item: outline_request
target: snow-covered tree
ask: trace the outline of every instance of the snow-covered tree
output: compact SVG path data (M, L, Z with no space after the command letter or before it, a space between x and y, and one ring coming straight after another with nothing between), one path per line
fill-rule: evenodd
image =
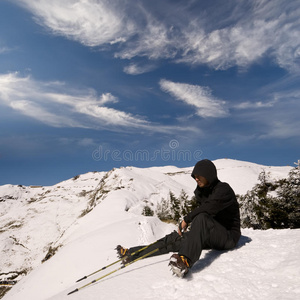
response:
M172 216L170 203L169 199L162 198L160 202L160 203L157 204L156 213L159 219L163 221L168 221L172 220Z
M291 170L287 179L283 180L277 191L279 203L279 207L287 214L286 227L293 228L300 228L300 168L296 167Z
M172 218L176 223L180 220L181 214L181 204L178 198L175 197L174 193L170 191L169 193L171 208L172 214Z
M180 195L179 198L180 206L181 208L180 212L181 218L185 216L190 210L190 206L188 197L187 193L183 190L182 190Z
M260 183L254 186L254 188L245 195L238 197L240 203L241 213L241 221L242 227L251 227L257 229L264 229L273 228L277 229L282 228L300 228L300 170L298 166L290 171L288 178L275 181L274 182L270 180L270 176L263 171L259 176Z
M166 199L162 198L161 202L157 205L156 213L159 218L163 221L170 221L176 223L180 222L179 221L196 207L197 207L197 202L194 196L190 200L187 194L184 190L182 190L178 198L175 195L172 191L169 192L169 196L168 199Z

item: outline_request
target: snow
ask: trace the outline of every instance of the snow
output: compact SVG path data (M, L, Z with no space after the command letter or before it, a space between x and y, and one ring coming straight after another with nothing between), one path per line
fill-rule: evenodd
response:
M140 215L145 203L154 208L161 199L167 197L170 190L178 196L183 188L190 197L196 185L190 175L192 168L179 168L169 166L143 169L131 167L116 169L109 172L90 173L84 174L51 187L19 187L10 185L0 186L0 275L26 269L31 270L26 277L19 276L20 281L4 296L4 300L32 299L30 300L97 299L194 299L300 299L300 261L299 257L300 237L300 230L270 230L264 231L243 229L241 238L237 248L230 251L205 250L186 278L180 279L172 276L168 266L170 254L144 259L126 267L70 295L68 293L120 267L118 263L89 277L85 280L75 283L79 278L92 273L117 260L115 248L118 243L126 247L149 244L176 229L174 225L161 222L157 217L147 217ZM257 182L258 175L263 169L270 173L272 178L285 178L292 167L270 167L234 160L224 159L215 161L220 179L229 183L237 193L244 194ZM50 246L59 248L56 254L46 262L41 263ZM88 213L82 213L87 209Z

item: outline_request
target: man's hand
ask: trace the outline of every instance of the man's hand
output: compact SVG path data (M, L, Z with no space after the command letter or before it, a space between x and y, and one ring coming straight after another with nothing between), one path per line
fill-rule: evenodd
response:
M187 224L183 219L179 225L178 229L178 233L181 237L182 235L183 234L181 233L186 232L188 224Z

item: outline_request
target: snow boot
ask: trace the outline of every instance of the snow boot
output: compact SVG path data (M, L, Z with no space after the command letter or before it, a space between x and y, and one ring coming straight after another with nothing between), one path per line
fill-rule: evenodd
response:
M187 260L184 256L180 256L179 254L173 254L170 259L169 266L171 266L171 269L173 273L173 275L175 275L181 278L183 278L189 271L189 264Z
M120 245L119 245L115 248L117 251L118 256L121 260L122 258L122 264L125 265L128 263L130 263L132 261L132 257L130 251L126 248L125 248Z

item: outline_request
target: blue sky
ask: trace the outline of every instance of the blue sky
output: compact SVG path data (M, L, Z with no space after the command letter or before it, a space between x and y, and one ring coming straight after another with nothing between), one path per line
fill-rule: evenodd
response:
M181 167L193 166L198 159L230 158L268 165L293 165L300 157L300 119L300 1L286 0L212 0L208 1L180 0L130 0L126 1L74 0L1 0L0 6L0 184L50 185L88 171L105 171L122 166L144 167L170 165Z

